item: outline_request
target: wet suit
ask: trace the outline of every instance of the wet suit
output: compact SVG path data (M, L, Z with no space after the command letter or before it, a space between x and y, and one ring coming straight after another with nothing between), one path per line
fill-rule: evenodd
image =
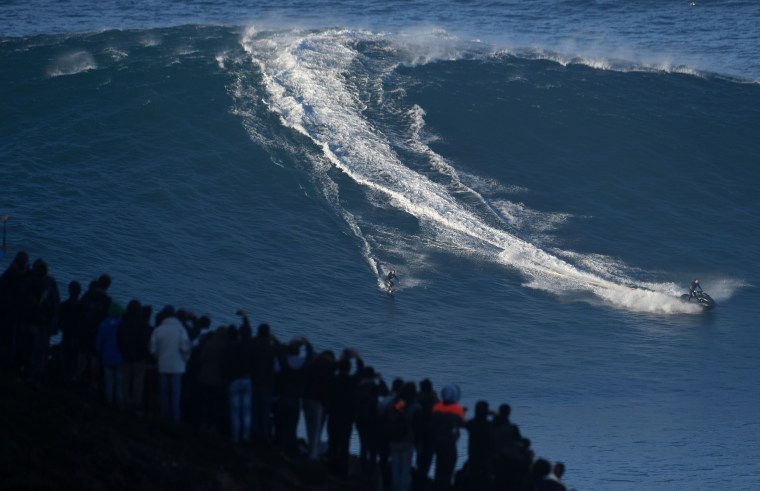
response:
M393 288L394 284L392 280L395 279L399 280L396 274L394 269L386 276L385 280L386 288L389 293L393 291Z
M701 292L703 291L700 284L699 284L698 280L695 280L691 283L689 293L690 291L690 297L696 297L697 295L697 291Z

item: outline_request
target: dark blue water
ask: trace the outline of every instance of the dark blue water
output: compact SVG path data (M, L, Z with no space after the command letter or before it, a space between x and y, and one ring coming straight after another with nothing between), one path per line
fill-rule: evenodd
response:
M760 481L757 303L760 134L760 99L756 4L748 2L675 3L543 2L408 3L369 8L356 2L261 3L254 9L233 2L141 3L32 2L0 5L0 213L7 213L9 254L21 248L47 260L60 284L111 273L113 296L125 302L134 297L159 306L169 302L211 315L215 324L233 322L236 308L246 307L256 321L269 322L280 339L306 334L319 349L353 346L388 378L396 376L461 384L469 408L479 399L512 404L514 417L540 456L568 463L568 485L580 489L673 489L756 488ZM708 313L677 300L696 276L719 304ZM394 298L384 294L380 277L393 267L401 278Z

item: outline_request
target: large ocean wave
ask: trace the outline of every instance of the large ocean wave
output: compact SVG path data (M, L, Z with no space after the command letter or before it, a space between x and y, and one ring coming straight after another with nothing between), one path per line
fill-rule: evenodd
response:
M238 70L256 70L265 89L265 95L238 84L233 92L240 106L251 105L251 98L262 97L265 107L278 117L282 125L304 136L316 149L309 154L325 196L329 197L360 243L367 263L378 277L378 286L382 289L383 264L390 263L383 255L383 244L373 247L368 239L377 223L368 223L340 204L338 179L330 177L330 169L338 169L366 194L370 203L382 208L391 207L414 217L418 221L423 243L428 241L455 253L465 253L501 266L513 267L525 276L525 285L559 294L584 291L611 305L637 311L668 313L698 312L699 308L679 301L679 288L671 283L648 282L645 288L636 277L621 275L619 267L610 260L595 257L590 269L591 255L550 252L520 235L516 221L508 222L496 209L501 205L489 201L475 188L463 184L455 164L433 150L418 137L424 125L424 111L415 106L397 107L394 97L385 93L405 90L403 83L396 85L395 69L402 66L494 56L481 47L477 50L469 43L448 43L444 50L438 42L424 43L419 35L412 43L407 36L397 37L350 29L262 32L250 27L244 34L241 42L252 63ZM532 222L552 223L556 215L521 209L521 215L533 214ZM375 120L390 117L398 126L391 130L384 129ZM271 137L251 132L258 143L269 146ZM261 118L260 112L240 113L245 118ZM406 111L413 116L406 120L399 116ZM388 131L400 132L403 136L398 138ZM442 33L435 31L436 41Z

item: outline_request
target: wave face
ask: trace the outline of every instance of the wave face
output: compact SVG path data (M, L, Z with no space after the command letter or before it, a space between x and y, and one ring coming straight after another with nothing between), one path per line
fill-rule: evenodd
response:
M760 91L749 70L733 70L738 54L732 52L721 69L676 57L672 64L656 64L638 49L635 56L594 56L579 46L558 49L560 36L531 42L516 29L514 44L494 35L494 20L476 38L474 24L449 30L442 21L377 29L383 12L374 12L363 23L344 21L361 8L349 1L334 7L335 26L320 26L308 7L290 17L272 12L246 25L226 25L238 7L222 3L214 18L171 28L205 10L191 2L155 28L127 14L122 30L97 31L87 15L46 32L19 29L0 41L2 105L0 120L0 213L8 213L8 252L24 248L47 260L63 291L68 280L86 281L106 271L114 277L113 297L125 302L134 297L159 307L167 302L210 314L216 325L235 321L233 311L245 306L257 320L270 322L281 339L304 334L320 349L354 346L386 376L461 383L469 408L479 399L508 403L539 455L568 462L570 486L580 489L653 489L687 474L699 490L724 485L741 488L760 479L757 468L737 466L723 446L729 440L755 462L760 450L749 428L758 426L756 286L760 166ZM618 19L622 7L604 2L560 2L553 17L547 3L535 14L554 27L586 10L591 18ZM677 299L696 275L719 305L707 314ZM394 298L383 293L382 275L395 268L400 279ZM628 6L630 16L666 15L659 2L650 8ZM435 13L440 16L489 11L476 3ZM522 9L506 1L490 12L505 19L502 9ZM750 8L740 2L726 2L726 8Z

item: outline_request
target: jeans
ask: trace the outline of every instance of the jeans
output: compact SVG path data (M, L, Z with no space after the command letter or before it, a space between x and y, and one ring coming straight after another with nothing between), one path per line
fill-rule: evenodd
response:
M270 387L252 386L252 392L253 396L252 400L253 412L252 418L253 428L253 437L259 443L269 443L272 433L272 420L271 415L273 399L273 389Z
M120 366L103 366L104 380L104 385L105 401L108 403L116 403L121 404L123 400L122 373Z
M159 373L160 400L161 414L165 416L172 416L175 421L179 422L181 418L180 411L180 402L183 373Z
M315 400L303 399L303 406L309 449L309 459L314 460L318 460L321 453L321 437L325 420L325 410L324 405L320 402Z
M232 440L235 442L244 441L249 441L251 437L252 417L252 387L250 378L241 378L233 381L229 384L228 390L230 413L230 424Z
M411 489L412 477L412 463L414 451L414 446L412 442L390 442L391 466L391 477L394 491L408 491Z
M145 371L145 364L142 360L138 362L123 362L122 367L124 390L124 398L125 402L139 409L142 409L143 390L143 386Z

